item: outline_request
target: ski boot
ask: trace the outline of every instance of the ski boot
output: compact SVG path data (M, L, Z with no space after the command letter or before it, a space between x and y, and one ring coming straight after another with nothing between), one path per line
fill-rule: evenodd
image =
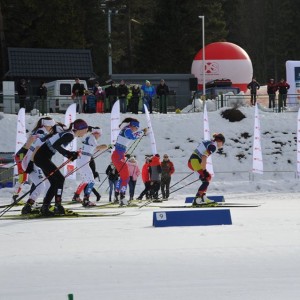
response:
M40 209L40 213L42 216L49 217L53 217L55 215L54 210L51 209L50 211L50 206L47 204L43 204Z
M119 201L120 206L127 206L128 204L127 200L125 198L125 193L121 192L120 195L120 203Z
M55 204L54 209L54 214L57 215L64 215L66 214L66 210L65 209L61 204L62 203L57 203L59 204Z
M80 194L74 193L74 195L72 199L72 202L75 202L82 203L82 200L79 195Z
M34 206L35 201L31 199L30 198L22 209L21 212L22 215L30 214L34 213L32 212L38 213L38 211L32 209L33 204Z
M118 199L119 195L119 192L115 192L115 198L113 203L115 204L119 203L119 197Z
M201 194L198 194L198 192L196 196L194 199L192 206L197 206L195 207L199 206L208 205L215 203L214 201L208 198L207 197L205 193Z
M96 206L96 204L90 201L88 196L84 196L82 204L84 207L91 207Z
M57 195L56 194L55 199L54 214L57 215L65 215L66 213L65 209L62 205L61 203L62 203L61 195Z

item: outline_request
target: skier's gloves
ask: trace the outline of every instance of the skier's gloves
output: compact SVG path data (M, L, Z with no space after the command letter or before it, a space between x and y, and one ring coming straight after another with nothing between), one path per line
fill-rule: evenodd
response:
M68 158L72 161L76 160L78 158L79 154L78 152L74 151L70 151L67 156L67 158Z

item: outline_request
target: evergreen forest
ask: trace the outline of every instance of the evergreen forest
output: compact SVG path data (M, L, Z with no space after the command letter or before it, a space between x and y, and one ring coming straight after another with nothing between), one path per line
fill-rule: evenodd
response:
M53 0L49 1L33 0L0 0L1 73L3 77L8 68L7 47L43 48L89 49L92 51L94 71L102 79L108 78L108 52L111 51L113 73L190 73L194 56L202 47L202 20L197 16L205 16L205 44L220 41L232 42L243 48L250 56L256 78L263 84L271 77L277 80L285 76L285 61L290 60L300 60L300 43L297 26L300 22L300 0L144 0ZM111 26L111 34L109 34L109 22Z

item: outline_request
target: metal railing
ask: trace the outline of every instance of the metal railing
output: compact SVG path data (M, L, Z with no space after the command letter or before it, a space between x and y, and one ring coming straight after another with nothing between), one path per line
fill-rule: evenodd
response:
M256 98L256 102L262 107L271 112L282 112L297 111L300 106L300 95L296 94L288 94L286 98L286 104L280 95L276 94L274 100L274 105L270 99L268 94L259 94ZM251 95L219 95L216 99L217 105L217 109L224 107L231 107L237 102L245 104L243 105L251 106Z

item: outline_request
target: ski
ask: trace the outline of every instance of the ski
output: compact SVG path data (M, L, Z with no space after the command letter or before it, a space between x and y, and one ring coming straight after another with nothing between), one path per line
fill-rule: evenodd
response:
M74 212L63 215L46 216L39 214L32 214L20 215L22 214L14 215L5 215L0 218L0 220L23 220L44 219L66 219L73 218L71 219L77 218L81 218L86 217L84 218L91 217L108 217L117 216L121 215L125 213L124 211L118 211L114 212L89 212L91 213L85 212Z
M22 201L15 203L14 206L23 206L26 204ZM12 205L12 203L8 204L6 204L0 205L0 210L2 208L6 208Z
M151 207L168 208L220 208L224 207L241 208L253 208L261 206L261 204L251 204L233 203L212 203L208 204L205 204L196 206L188 205L173 205L158 206L150 205L147 207Z

